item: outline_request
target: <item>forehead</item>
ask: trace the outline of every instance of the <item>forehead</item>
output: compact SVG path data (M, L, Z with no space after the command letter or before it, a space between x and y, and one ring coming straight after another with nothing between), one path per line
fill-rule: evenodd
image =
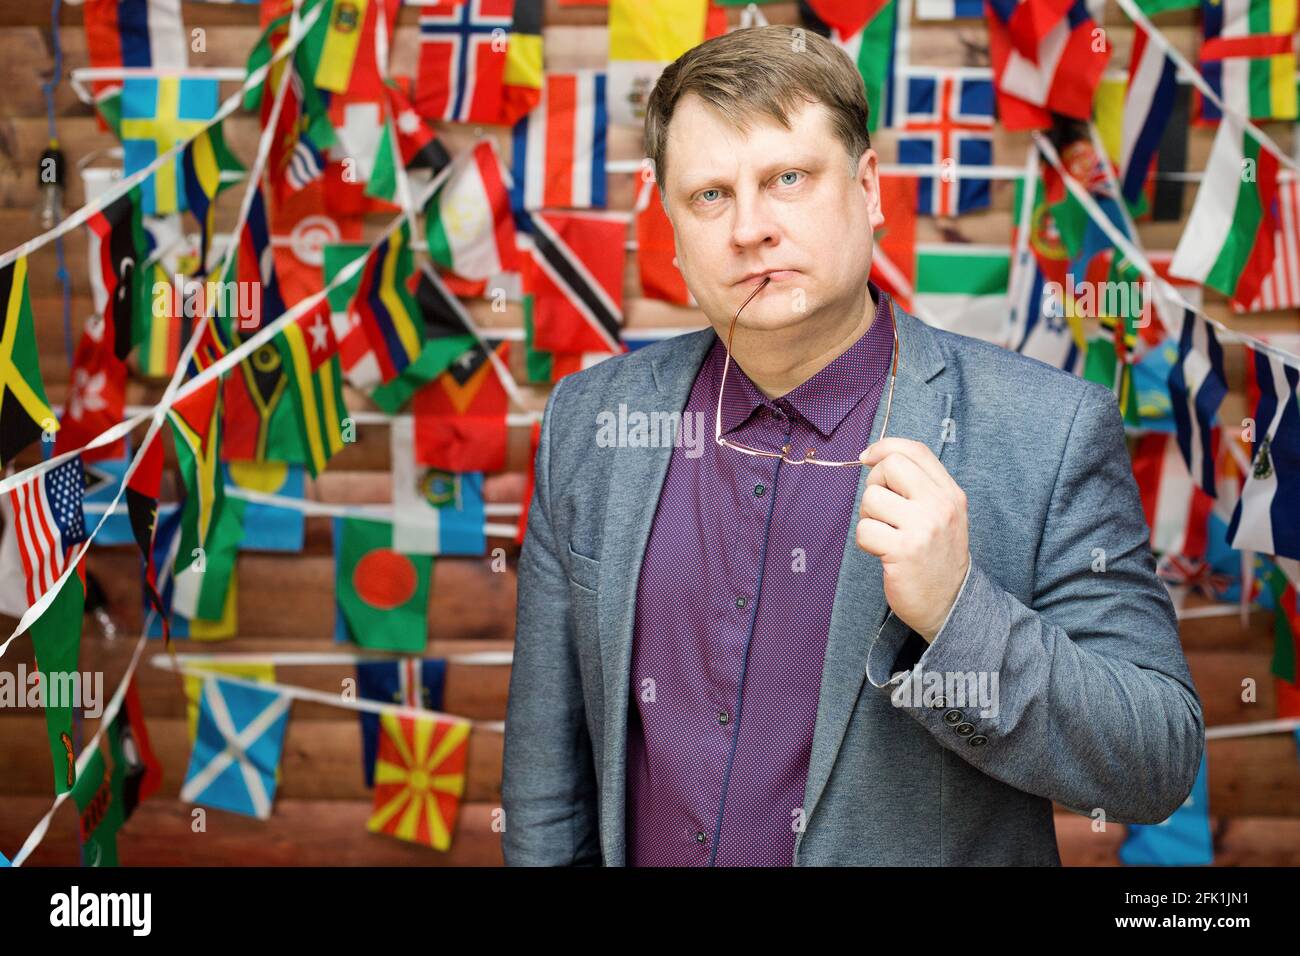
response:
M667 172L670 179L715 174L736 163L737 157L741 155L777 161L792 154L825 155L837 142L831 123L830 113L823 103L797 99L788 112L789 128L783 127L777 119L765 113L751 113L745 117L747 128L743 130L737 128L715 108L696 95L688 94L678 102L669 125L665 148Z

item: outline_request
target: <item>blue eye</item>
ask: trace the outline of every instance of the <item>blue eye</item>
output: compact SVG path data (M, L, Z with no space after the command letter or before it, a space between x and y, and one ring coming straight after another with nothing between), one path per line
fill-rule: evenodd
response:
M793 185L794 181L786 180L786 177L792 176L797 177L801 175L798 171L788 171L780 175L782 176L780 178L784 185Z
M701 199L708 201L709 194L716 194L720 191L716 189L708 189L703 191L699 194Z

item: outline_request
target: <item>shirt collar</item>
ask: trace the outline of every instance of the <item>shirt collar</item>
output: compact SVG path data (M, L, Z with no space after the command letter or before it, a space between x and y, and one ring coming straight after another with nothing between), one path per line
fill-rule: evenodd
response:
M788 412L791 408L811 424L825 438L829 438L849 413L889 371L892 361L894 339L893 322L893 307L886 293L870 281L868 285L876 303L876 312L871 326L845 351L807 380L777 399L769 399L752 381L733 359L728 370L722 410L722 433L727 434L744 425L756 410L763 406L776 407ZM714 347L715 387L722 374L722 364L726 357L725 346L719 338Z

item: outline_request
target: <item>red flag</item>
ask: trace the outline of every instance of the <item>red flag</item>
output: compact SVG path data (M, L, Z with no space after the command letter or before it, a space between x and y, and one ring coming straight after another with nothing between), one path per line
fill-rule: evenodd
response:
M412 402L415 425L415 460L421 465L458 472L475 471L491 472L504 470L507 441L508 395L493 364L481 346L475 346L438 377L415 393ZM509 342L501 342L495 353L508 365Z
M534 294L534 347L541 351L568 352L623 352L621 340L623 275L626 255L627 220L605 213L548 211L533 213L532 247L524 265L524 292Z
M102 317L92 315L86 322L79 345L74 357L67 403L60 421L53 452L56 456L82 447L101 433L121 423L125 416L126 365L117 358L105 335L106 324ZM108 445L86 449L81 455L86 462L122 458L126 453L124 437Z
M636 208L637 263L643 294L648 298L658 299L684 306L694 305L690 292L676 263L674 234L671 224L664 210L656 183L652 180L642 182Z

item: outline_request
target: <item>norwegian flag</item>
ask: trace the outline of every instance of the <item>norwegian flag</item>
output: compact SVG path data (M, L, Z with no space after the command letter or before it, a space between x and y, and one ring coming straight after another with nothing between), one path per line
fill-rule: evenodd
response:
M1248 302L1233 297L1230 307L1238 313L1300 308L1300 180L1278 181L1276 193L1278 200L1278 227L1274 232L1274 254L1272 270L1261 281L1256 295Z
M547 75L540 105L520 120L513 129L512 164L514 179L511 191L512 209L566 208L603 208L606 204L606 142L608 127L606 104L606 74L597 70L583 70L572 73Z
M17 533L18 547L25 573L27 601L30 606L54 586L68 565L68 548L87 540L83 507L85 475L82 459L79 455L10 490L9 497Z
M925 74L909 76L907 82L907 112L898 146L899 163L903 165L926 165L991 166L993 155L994 91L991 77L936 70ZM990 180L984 179L940 176L919 177L918 212L929 215L952 216L990 206Z
M511 32L515 0L464 0L460 3L446 3L426 8L419 18L420 38L416 108L421 115L436 120L493 123L501 111L502 90L506 63L506 45L499 39Z

